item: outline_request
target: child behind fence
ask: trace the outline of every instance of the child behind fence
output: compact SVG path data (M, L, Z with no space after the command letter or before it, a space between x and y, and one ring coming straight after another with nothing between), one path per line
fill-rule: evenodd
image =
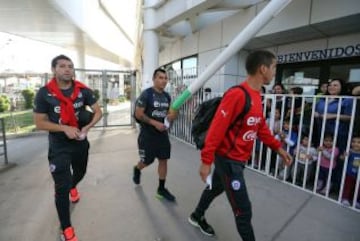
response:
M311 179L314 175L315 167L315 162L316 164L318 154L316 149L314 147L310 146L309 145L309 138L308 134L304 133L301 136L301 140L298 146L295 148L294 153L294 159L295 161L293 166L292 167L292 175L295 179L296 184L298 185L302 185L304 180L307 185ZM296 175L294 175L295 171L295 167L296 169Z
M298 136L296 131L291 130L290 124L290 120L289 118L285 118L283 122L283 129L274 137L281 141L283 145L282 144L283 149L288 150L289 154L293 155L297 140ZM279 179L283 179L285 176L285 180L289 178L290 171L285 172L285 166L280 164L279 169Z
M342 199L342 204L346 206L350 206L352 202L352 198L356 202L355 207L356 205L356 208L360 209L360 185L359 185L357 198L353 198L353 197L355 192L356 182L359 170L360 164L360 134L357 134L353 136L351 144L351 148L348 155L348 159L347 166L346 175L343 192Z
M322 194L326 193L327 188L330 190L331 186L331 181L329 187L327 187L327 183L329 177L330 169L334 170L336 166L338 157L339 155L339 149L335 146L333 149L333 135L329 133L325 133L324 136L323 145L318 148L319 152L321 152L320 161L320 167L316 191Z

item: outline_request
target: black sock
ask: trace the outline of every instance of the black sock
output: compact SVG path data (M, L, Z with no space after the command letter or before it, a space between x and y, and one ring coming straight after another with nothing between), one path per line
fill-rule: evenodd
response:
M162 190L165 188L165 179L163 180L159 179L159 189Z
M199 210L197 207L193 213L196 219L199 219L204 216L204 212Z

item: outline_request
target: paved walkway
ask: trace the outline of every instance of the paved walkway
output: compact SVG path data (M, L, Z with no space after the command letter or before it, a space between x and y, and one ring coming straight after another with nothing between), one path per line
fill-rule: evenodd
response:
M80 241L206 241L210 240L231 241L241 240L237 233L231 210L224 195L216 199L207 214L207 219L215 229L217 236L213 238L204 236L195 228L188 224L187 217L196 205L204 185L198 176L199 154L194 148L174 139L172 157L169 163L168 187L177 197L177 204L155 199L155 192L158 182L155 164L143 171L141 186L135 186L131 180L131 170L137 159L136 134L134 130L129 128L119 128L112 130L95 130L90 133L91 151L87 175L79 187L82 197L81 201L72 207L72 220ZM253 222L257 241L360 241L360 213L356 212L257 173L247 170L245 174L253 207ZM20 164L0 174L0 241L59 241L59 226L56 216L53 200L53 184L47 169L46 148L42 147L35 157L26 157L30 159L26 164Z

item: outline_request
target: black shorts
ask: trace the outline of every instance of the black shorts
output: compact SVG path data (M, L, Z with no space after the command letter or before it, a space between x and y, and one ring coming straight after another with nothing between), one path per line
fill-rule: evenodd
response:
M156 157L160 160L165 160L170 159L171 145L168 136L150 136L140 133L140 134L138 138L138 147L140 159L141 162L147 165L149 165L153 163Z
M69 171L71 166L75 167L80 166L86 166L88 159L89 149L90 145L87 139L86 140L80 141L72 140L74 141L62 142L50 141L49 143L48 158L50 166L50 171L53 173L57 172L62 173Z

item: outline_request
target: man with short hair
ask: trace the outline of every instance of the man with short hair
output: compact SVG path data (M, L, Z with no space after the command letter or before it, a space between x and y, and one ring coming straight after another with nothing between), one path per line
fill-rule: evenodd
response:
M290 165L292 161L290 156L285 150L281 148L281 143L274 138L266 124L261 102L261 97L260 92L262 85L267 85L274 77L276 69L276 58L271 52L265 51L256 51L248 55L246 62L246 69L249 75L244 82L240 84L249 93L251 100L251 106L244 118L236 123L233 128L229 128L243 110L245 105L245 92L237 88L230 89L223 98L216 112L208 131L205 141L205 145L201 152L200 176L205 183L211 172L211 166L214 161L215 167L211 180L211 185L208 185L203 192L196 208L189 218L189 222L200 229L205 234L211 236L216 235L213 229L207 222L204 216L206 211L213 200L224 191L225 191L235 217L237 229L243 241L254 241L255 237L251 221L252 214L251 205L248 195L243 172L246 164L252 153L254 141L257 137L280 155L286 165Z
M76 187L85 175L88 159L89 143L86 136L90 128L94 126L102 117L102 112L92 91L86 86L80 82L74 79L75 75L73 62L70 58L64 55L59 55L52 60L51 67L54 77L43 87L39 89L34 102L34 121L37 129L49 131L49 149L48 154L49 168L55 184L55 203L63 234L65 241L78 241L70 220L70 205L69 198L74 203L79 202L80 196ZM85 110L86 106L90 106L93 112L92 114Z
M157 191L157 197L166 199L169 201L175 201L175 196L171 194L167 188L165 188L165 184L167 173L167 161L170 157L171 146L168 134L168 127L164 122L166 118L170 122L176 117L168 113L171 101L169 94L164 90L168 82L167 74L165 70L161 69L156 69L153 74L153 86L143 91L137 100L135 105L135 118L140 122L140 132L138 138L138 144L140 160L134 168L133 171L133 182L140 185L141 170L154 162L155 158L157 158L159 162L158 166L159 184Z

